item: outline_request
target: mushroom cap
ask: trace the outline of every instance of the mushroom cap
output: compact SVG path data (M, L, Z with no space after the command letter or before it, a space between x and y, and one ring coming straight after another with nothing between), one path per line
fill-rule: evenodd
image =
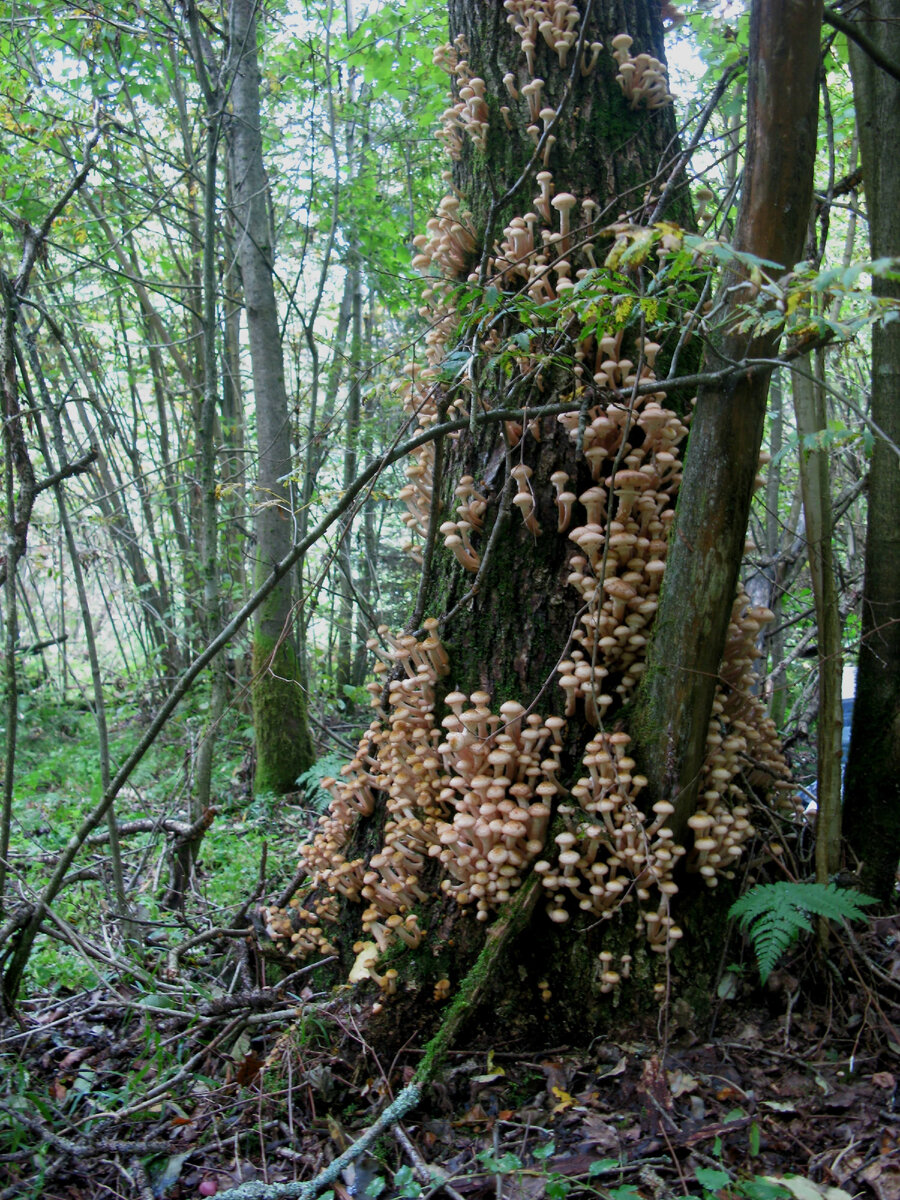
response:
M621 489L639 491L645 489L652 482L648 477L640 471L630 470L621 470L616 472L614 480L614 487Z
M615 599L626 600L632 599L636 594L635 589L621 579L616 577L612 577L603 581L603 590Z
M551 200L551 205L558 210L570 211L577 203L576 197L570 193L562 192L554 196Z

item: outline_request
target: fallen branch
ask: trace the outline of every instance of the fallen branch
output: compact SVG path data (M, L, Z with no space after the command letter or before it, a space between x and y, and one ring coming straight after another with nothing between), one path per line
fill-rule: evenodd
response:
M339 1156L310 1181L267 1184L253 1181L219 1193L219 1200L299 1200L311 1200L320 1191L336 1180L343 1170L363 1154L384 1130L396 1124L420 1102L421 1090L417 1083L406 1086L370 1127Z

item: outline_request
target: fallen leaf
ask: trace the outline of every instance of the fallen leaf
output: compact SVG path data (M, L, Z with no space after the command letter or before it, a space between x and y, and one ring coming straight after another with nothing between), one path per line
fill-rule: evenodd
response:
M73 1050L66 1054L60 1063L58 1069L62 1071L81 1062L92 1053L91 1047L82 1047Z
M597 1081L617 1076L624 1073L627 1068L627 1059L622 1056L614 1066L596 1076Z
M251 1050L247 1056L240 1062L237 1069L236 1078L239 1085L244 1086L248 1086L258 1076L263 1065L263 1061Z
M482 1105L476 1103L467 1111L463 1117L458 1120L453 1122L453 1126L488 1123L492 1123Z
M567 1086L569 1082L568 1073L566 1070L566 1066L563 1062L555 1060L548 1060L540 1063L541 1069L545 1077L548 1094L555 1087L563 1087Z
M675 1098L692 1092L696 1090L698 1086L698 1082L696 1078L679 1069L667 1071L667 1077L671 1094Z
M619 1134L616 1128L596 1114L587 1114L584 1119L582 1129L582 1137L600 1149L618 1151L620 1142Z
M879 1200L900 1200L900 1166L888 1161L877 1161L872 1163L859 1173L861 1179L865 1180L875 1193Z
M560 1113L575 1105L575 1101L574 1097L564 1090L558 1087L554 1087L550 1090L558 1102L552 1107L552 1113Z
M838 1188L818 1184L802 1176L786 1176L782 1177L766 1176L766 1180L780 1185L787 1189L798 1200L853 1200L849 1193Z

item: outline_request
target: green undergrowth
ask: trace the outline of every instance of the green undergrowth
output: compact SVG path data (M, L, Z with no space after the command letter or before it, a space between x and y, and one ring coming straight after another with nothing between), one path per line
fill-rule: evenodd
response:
M803 933L813 933L811 917L817 916L834 921L866 919L862 907L876 903L875 899L852 888L840 889L833 883L825 885L781 880L770 884L758 884L738 899L731 907L729 915L737 919L753 944L761 979L764 984L783 955Z
M249 796L247 760L253 732L247 715L231 709L218 728L212 783L212 801L218 811L202 841L192 888L186 898L183 916L163 906L168 882L167 835L157 831L131 834L121 837L126 878L141 949L137 956L148 966L146 946L151 946L151 960L199 928L230 925L230 916L254 892L263 873L266 893L283 886L296 867L296 849L311 821L310 808L269 794ZM21 697L11 832L11 895L29 901L36 897L50 876L57 856L102 796L96 723L85 705L64 705L32 695ZM57 932L38 938L29 965L24 991L81 991L103 982L104 971L96 956L75 950L63 932L66 925L96 945L102 941L97 927L115 921L106 841L83 848L73 869L94 868L99 876L65 886L53 905ZM117 823L166 818L188 823L192 764L204 722L202 694L189 711L174 716L116 798ZM113 773L136 747L146 728L146 717L136 705L113 706L108 714L111 769Z
M492 1177L497 1181L497 1195L503 1194L504 1186L513 1188L513 1194L539 1195L547 1200L562 1200L596 1196L600 1200L642 1200L644 1192L633 1184L620 1182L624 1163L615 1158L596 1158L581 1175L564 1174L553 1169L552 1160L557 1151L556 1142L551 1138L526 1153L481 1151L476 1156L477 1165L464 1175L454 1177L454 1183L470 1183L473 1179ZM815 1185L799 1176L779 1179L757 1175L741 1179L733 1172L720 1168L697 1168L692 1181L685 1180L685 1195L703 1200L789 1200L793 1197L805 1196L812 1200L823 1194ZM374 1158L359 1162L352 1176L353 1194L371 1198L394 1196L408 1200L424 1200L447 1181L446 1173L432 1168L430 1181L418 1178L410 1166L404 1164L389 1178ZM321 1200L333 1200L335 1191L322 1192Z

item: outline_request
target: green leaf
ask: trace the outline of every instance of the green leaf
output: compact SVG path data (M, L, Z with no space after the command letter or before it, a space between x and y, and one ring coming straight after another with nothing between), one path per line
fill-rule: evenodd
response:
M561 1200L568 1195L573 1186L572 1181L561 1175L552 1175L546 1180L544 1193L548 1200Z
M839 889L832 883L823 886L817 883L796 883L782 880L772 884L757 885L731 906L729 916L738 920L742 929L748 933L756 954L762 982L766 980L783 954L804 931L811 932L810 916L818 916L833 920L861 919L865 916L861 906L875 903L874 899L853 889Z
M695 1177L698 1183L707 1191L714 1192L730 1184L731 1180L730 1175L726 1171L714 1168L697 1167L695 1171Z
M412 1169L408 1164L403 1164L394 1175L394 1186L403 1200L417 1200L422 1194L422 1187L415 1178Z
M610 1158L604 1158L593 1162L589 1165L588 1172L589 1177L594 1177L601 1174L621 1169L621 1165L618 1160Z
M747 1197L747 1200L783 1200L791 1194L785 1187L772 1180L757 1176L740 1184L741 1195Z
M758 1122L754 1121L750 1125L748 1134L750 1151L752 1157L758 1157L760 1149L760 1128Z

